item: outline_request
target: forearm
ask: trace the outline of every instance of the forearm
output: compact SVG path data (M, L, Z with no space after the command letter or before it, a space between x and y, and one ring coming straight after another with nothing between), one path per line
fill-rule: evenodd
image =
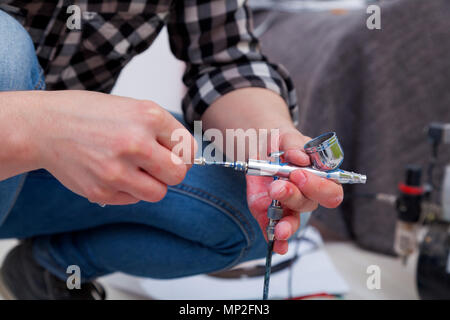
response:
M217 100L207 109L202 117L203 125L203 129L215 128L225 132L225 129L234 129L241 128L245 130L250 128L259 129L272 129L276 128L283 129L295 129L292 121L285 101L277 94L268 89L260 88L243 88L231 92L223 96Z
M261 88L246 88L233 91L223 96L216 101L207 109L202 118L204 129L214 128L219 129L222 133L224 141L224 146L215 146L225 153L229 159L242 160L237 151L242 148L236 136L233 143L234 149L234 155L230 155L225 146L229 145L226 132L227 129L267 129L266 141L258 141L258 155L252 154L252 157L257 156L261 158L266 157L269 152L282 149L289 146L289 144L280 145L287 139L282 139L283 135L289 135L297 137L302 135L295 128L285 102L279 95L267 89ZM251 151L248 140L245 143L245 153L244 157L248 158L249 152L254 153L255 149ZM279 138L272 136L272 129L280 129L275 132ZM257 132L255 137L258 139L265 136ZM267 148L260 149L265 144Z
M0 151L0 181L21 173L27 172L38 168L36 161L36 151L33 142L33 135L30 130L29 123L30 114L26 114L37 107L38 100L35 93L31 91L23 91L19 92L4 92L0 93L0 141L2 141Z

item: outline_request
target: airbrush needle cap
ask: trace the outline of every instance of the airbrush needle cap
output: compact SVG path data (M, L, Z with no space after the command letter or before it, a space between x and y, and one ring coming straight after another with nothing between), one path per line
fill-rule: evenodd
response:
M344 153L335 132L329 132L321 135L311 140L304 145L304 149L311 159L312 165L314 168L323 171L331 171L337 169L342 163L344 159Z

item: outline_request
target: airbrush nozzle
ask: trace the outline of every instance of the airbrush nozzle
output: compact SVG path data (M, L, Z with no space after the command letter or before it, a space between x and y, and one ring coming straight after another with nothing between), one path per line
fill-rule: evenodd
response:
M202 157L198 158L195 158L194 160L194 164L197 165L205 165L206 163L206 159Z

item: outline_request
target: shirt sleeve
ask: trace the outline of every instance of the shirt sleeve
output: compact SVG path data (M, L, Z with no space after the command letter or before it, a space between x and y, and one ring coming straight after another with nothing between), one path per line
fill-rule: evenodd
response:
M186 121L190 124L199 119L206 109L217 99L227 93L236 89L248 87L257 87L270 89L280 95L286 102L294 122L297 123L297 102L295 90L288 73L283 66L269 62L261 52L258 39L252 34L252 21L251 12L247 5L245 0L186 0L174 1L168 20L168 28L171 49L175 56L188 64L182 80L187 87L187 92L182 102L182 107Z

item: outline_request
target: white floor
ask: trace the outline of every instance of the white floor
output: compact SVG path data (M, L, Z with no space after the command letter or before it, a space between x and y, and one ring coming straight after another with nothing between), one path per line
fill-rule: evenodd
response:
M405 267L400 259L367 251L362 249L351 243L326 243L325 248L336 267L347 282L350 288L350 292L344 297L347 299L406 299L418 299L418 295L415 283L415 267L418 256L412 256ZM369 290L366 283L369 276L366 269L372 265L380 266L381 283L380 289Z
M327 252L330 256L339 271L349 285L351 291L344 297L347 299L417 299L417 294L415 284L414 266L415 262L414 257L405 268L398 259L366 251L361 249L350 243L327 243L325 246ZM368 276L366 268L371 265L379 265L381 272L381 289L368 290L366 283ZM121 299L142 299L139 297L107 286L108 298L112 300ZM9 250L17 243L13 240L0 240L0 263Z

